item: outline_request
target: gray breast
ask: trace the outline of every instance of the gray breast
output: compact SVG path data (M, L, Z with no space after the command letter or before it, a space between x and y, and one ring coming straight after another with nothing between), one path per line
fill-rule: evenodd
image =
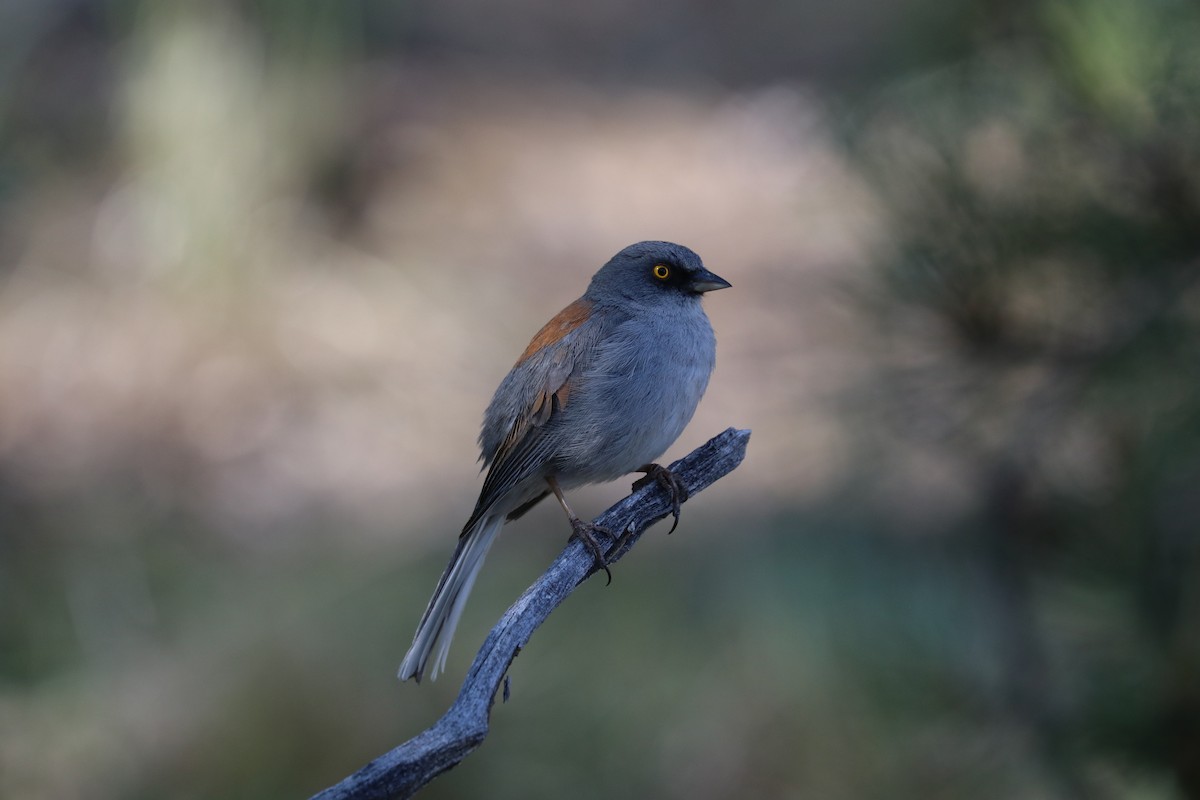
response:
M578 377L580 384L568 406L563 433L571 432L559 456L564 481L576 484L612 480L660 457L682 432L690 420L704 392L715 361L715 338L707 319L697 303L683 313L655 314L627 320L610 332L599 346L596 357Z

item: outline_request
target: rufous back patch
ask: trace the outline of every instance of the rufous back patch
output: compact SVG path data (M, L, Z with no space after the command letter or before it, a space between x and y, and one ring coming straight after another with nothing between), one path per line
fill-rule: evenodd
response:
M584 298L580 298L563 309L541 328L531 341L516 363L521 363L542 349L556 343L587 321L591 314L592 304Z

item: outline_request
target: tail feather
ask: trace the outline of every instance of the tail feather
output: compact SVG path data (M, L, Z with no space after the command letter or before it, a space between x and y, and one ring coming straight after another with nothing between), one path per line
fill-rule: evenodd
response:
M496 535L505 522L505 515L485 515L462 537L448 565L439 582L419 624L412 645L400 665L398 676L402 681L413 677L419 682L425 671L429 657L436 650L429 678L434 679L444 668L451 641L471 590Z

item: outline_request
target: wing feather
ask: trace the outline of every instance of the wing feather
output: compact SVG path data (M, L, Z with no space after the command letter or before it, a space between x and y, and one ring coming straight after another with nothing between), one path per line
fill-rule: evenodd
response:
M505 494L540 469L553 454L554 440L545 434L569 403L571 383L597 336L599 324L583 326L591 317L591 302L581 297L565 308L538 332L499 387L485 414L484 427L480 437L482 456L487 472L476 507L463 530L467 531Z

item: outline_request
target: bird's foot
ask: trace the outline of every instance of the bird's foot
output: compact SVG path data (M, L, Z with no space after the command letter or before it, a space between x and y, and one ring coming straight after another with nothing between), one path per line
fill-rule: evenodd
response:
M678 479L670 470L654 462L640 467L636 470L647 474L633 483L632 489L636 490L648 485L651 481L655 482L665 490L670 495L671 503L671 513L674 519L673 524L668 534L672 533L677 527L679 520L681 503L688 499L688 491Z
M602 569L607 577L606 585L611 584L612 574L608 567L607 560L599 543L595 537L595 533L601 533L612 539L612 533L608 529L580 519L576 517L571 519L573 537L581 540L593 555L597 569Z

